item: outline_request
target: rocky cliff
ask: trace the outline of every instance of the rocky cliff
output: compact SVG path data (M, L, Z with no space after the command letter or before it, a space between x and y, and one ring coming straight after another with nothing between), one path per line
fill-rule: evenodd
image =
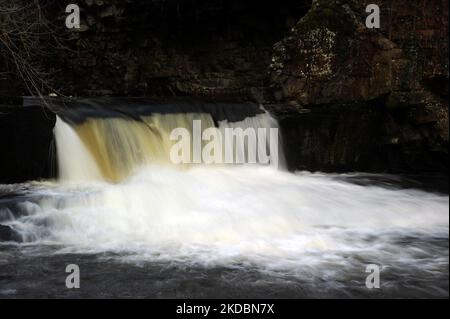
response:
M365 24L366 14L365 7L373 1L345 1L319 0L314 2L308 13L295 25L284 39L274 45L274 53L271 68L271 84L277 100L286 102L291 108L281 108L291 113L295 107L300 113L321 114L325 127L320 122L314 127L309 127L309 120L303 120L308 128L302 130L300 121L295 133L304 136L294 148L311 156L311 163L317 158L322 158L320 163L326 166L381 167L385 166L421 170L436 167L445 168L448 157L448 2L439 0L429 1L378 1L381 11L381 29L368 29ZM324 132L325 148L318 138L317 127ZM299 117L315 119L317 115ZM340 120L331 120L336 116Z
M117 1L84 0L79 3L82 13L82 26L78 32L70 32L67 44L72 51L61 51L60 59L66 67L58 67L65 82L61 92L70 95L99 96L107 95L124 96L204 96L216 98L265 98L266 89L270 86L268 72L273 53L273 44L281 40L295 22L310 9L307 1L280 1L196 0L146 1L139 0Z
M336 170L448 171L448 13L448 2L444 0L380 0L376 2L381 7L381 29L368 29L365 25L367 0L288 0L284 1L190 0L83 0L78 2L81 9L82 25L79 31L70 31L64 28L64 1L53 2L45 8L64 37L64 49L55 49L43 43L54 56L41 62L52 76L53 86L62 94L69 96L166 96L206 97L218 100L256 100L265 104L280 117L291 169ZM27 95L27 90L18 77L10 74L0 77L2 97Z

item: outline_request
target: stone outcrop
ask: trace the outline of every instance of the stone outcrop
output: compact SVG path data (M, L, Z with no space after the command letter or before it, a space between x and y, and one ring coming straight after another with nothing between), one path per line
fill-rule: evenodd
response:
M21 240L20 236L15 232L8 226L6 226L0 225L0 242L4 241L5 242L20 242Z
M286 99L294 99L304 105L312 105L361 102L387 96L389 106L414 105L426 99L427 84L442 81L441 86L435 86L438 95L449 95L445 85L448 80L448 2L439 0L424 3L407 1L383 1L379 3L381 10L381 29L368 29L365 24L366 15L365 8L370 1L317 0L313 2L313 7L292 29L288 35L274 46L275 50L271 67L273 84L281 88L281 96Z
M365 140L364 145L353 146L357 154L373 148L373 142L384 152L391 148L403 158L398 164L405 169L425 168L432 158L440 163L439 167L445 167L445 162L448 158L448 2L439 0L427 1L380 1L381 15L381 29L368 29L365 24L366 14L365 9L369 1L318 0L313 2L312 8L292 29L286 37L275 45L271 67L271 81L276 99L291 107L290 113L299 110L299 114L309 109L320 108L324 123L328 123L334 114L340 117L339 126L350 128L359 124L373 126L370 122L375 120L378 126L371 129L373 133L378 132L379 137ZM348 148L349 141L354 139L350 130L344 135L332 135L330 127L326 138L321 141L316 139L316 148L323 146L319 153L325 154L331 150ZM361 159L356 155L345 158L338 152L319 162L327 167L332 167L337 158L341 158L341 164L355 163ZM309 154L313 150L300 140L297 147ZM382 118L376 117L369 119L369 123L363 124L367 114L383 114ZM327 129L318 122L317 133ZM393 163L389 161L380 166L392 167ZM373 154L375 161L380 158L375 150ZM357 106L349 108L345 105ZM342 110L339 115L339 105ZM315 158L321 158L318 153Z
M448 171L448 2L444 0L415 1L401 0L341 0L287 1L151 0L80 0L82 27L77 32L64 29L64 2L59 2L48 9L66 38L66 49L53 52L52 58L43 62L52 75L57 89L66 96L91 97L97 96L206 97L216 100L256 100L265 104L280 118L292 169L335 170ZM28 169L20 165L21 147L10 144L14 137L23 145L26 138L41 163L43 155L36 150L36 136L21 124L12 128L12 121L20 121L8 111L7 116L0 114L2 138L11 152L18 152L8 164L3 163L1 173L5 176L15 170L21 180L37 177L41 165ZM0 104L9 96L28 95L26 88L15 78L6 78L0 57ZM366 5L373 2L381 7L381 30L366 29ZM12 136L20 130L23 138ZM45 123L45 141L49 131ZM36 115L39 123L43 115Z
M73 51L61 51L60 60L68 67L54 67L66 73L59 75L66 80L62 90L66 95L89 96L176 96L213 97L219 99L236 99L263 98L269 84L268 69L272 56L272 47L309 8L305 1L271 1L263 2L254 0L244 1L231 0L227 1L211 0L147 1L140 0L122 1L95 1L85 0L78 3L82 11L82 26L78 32L70 32L67 44Z

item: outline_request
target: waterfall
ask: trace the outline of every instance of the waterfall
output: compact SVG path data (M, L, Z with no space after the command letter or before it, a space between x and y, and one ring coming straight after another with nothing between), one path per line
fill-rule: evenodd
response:
M79 108L69 106L59 109L55 132L61 181L51 183L35 183L29 186L13 208L21 213L1 223L12 228L26 242L62 247L64 252L85 253L115 252L120 260L180 263L184 267L199 265L206 267L234 267L244 271L257 269L273 276L309 280L334 272L364 274L367 265L374 262L402 269L411 265L418 265L430 272L438 272L448 266L448 252L441 257L435 252L436 242L448 242L448 196L411 189L396 189L383 186L353 184L335 175L303 172L292 173L266 165L190 164L175 165L170 157L171 149L179 142L169 139L174 129L183 129L195 138L195 121L201 121L203 131L212 129L211 133L225 133L226 129L277 128L276 120L258 107L243 105L241 110L230 115L226 105L141 106L107 109L106 102L102 104L91 102ZM277 139L268 138L265 145L251 138L242 144L244 151L251 147L272 152ZM195 142L190 140L190 151L209 142L204 140ZM283 150L279 147L278 156L282 163ZM238 152L237 159L250 159ZM7 210L2 216L11 216Z
M80 181L97 180L101 179L101 174L100 169L92 154L89 151L75 130L57 116L57 119L54 130L57 149L57 154L59 169L59 178L63 180Z
M58 149L59 177L65 181L102 180L118 182L131 176L144 167L150 165L177 166L171 158L171 151L178 142L170 137L174 130L184 129L189 134L187 163L204 164L200 154L196 160L195 149L197 143L201 154L204 147L212 143L212 156L218 155L217 164L226 164L271 163L275 166L284 166L284 158L279 134L270 134L272 129L278 129L278 122L267 112L259 112L251 116L230 120L223 116L216 118L217 112L205 113L205 109L199 106L196 113L157 113L147 114L141 109L129 109L125 112L107 113L104 117L90 115L76 121L67 112L58 117L54 132ZM226 142L222 141L228 133L239 129L242 133L246 132L255 133L254 139L247 135L247 139L230 137ZM202 138L207 130L211 130L219 138L210 143ZM200 124L199 133L195 132L195 123ZM186 165L178 165L178 168L186 168ZM68 123L64 122L64 117L68 119ZM244 103L242 109L247 107Z

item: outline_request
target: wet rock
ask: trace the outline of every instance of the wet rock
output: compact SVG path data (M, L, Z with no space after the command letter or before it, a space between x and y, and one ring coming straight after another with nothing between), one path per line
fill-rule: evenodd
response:
M407 0L384 0L378 5L394 15L377 30L366 29L364 22L366 16L365 9L366 1L352 1L316 0L310 10L274 48L270 72L273 91L277 94L277 100L293 111L298 108L289 101L298 101L307 108L320 108L325 121L329 121L328 117L335 116L335 108L351 105L365 109L376 108L378 125L392 127L379 137L379 141L395 141L395 148L384 149L397 163L387 158L380 160L379 167L402 167L398 163L403 162L404 168L431 167L438 162L440 168L448 157L448 45L448 1L434 0L430 5L417 7ZM342 157L339 152L356 153L357 149L364 149L363 145L353 139L349 130L335 146L324 137L325 127L315 132L311 130L308 136L315 136L317 142L330 148L323 148L299 141L299 157L307 158L303 154L314 153L310 165L315 160L321 162L326 166L335 167L336 160L331 158L340 158L343 166L355 167L363 162L355 163L356 156ZM355 117L355 110L351 109L352 114L348 114L354 121L363 122L364 118ZM369 132L363 132L369 144Z
M295 168L320 169L320 164L329 169L338 168L349 169L377 168L382 170L394 167L432 169L439 166L448 156L448 1L444 0L416 3L406 0L379 0L383 15L389 11L389 20L383 19L380 30L368 30L364 23L366 17L365 6L369 1L342 0L288 1L237 1L159 1L129 0L120 2L111 0L83 0L80 5L88 32L72 32L71 51L61 51L57 59L48 59L49 67L61 70L55 77L60 92L69 96L144 96L161 97L176 96L234 100L246 99L255 100L265 104L278 103L277 115L295 114L289 119L290 145L293 149ZM44 154L48 154L48 136L43 141L32 135L36 126L29 127L29 118L3 116L0 106L0 132L9 157L0 157L0 181L11 180L14 173L19 181L47 175L48 165L44 165ZM0 96L23 95L15 83L2 75L0 79ZM368 145L379 145L371 150L379 155L368 153ZM26 145L27 152L14 145ZM372 133L365 131L364 125L373 129ZM20 131L19 137L11 133Z
M14 232L12 228L8 226L0 225L0 241L9 242L21 242L21 239L19 235L15 232Z
M21 104L16 106L0 106L0 137L3 156L0 156L0 184L4 184L17 183L48 178L55 176L56 167L55 158L55 148L53 142L53 128L57 117L49 111L41 107L23 107Z

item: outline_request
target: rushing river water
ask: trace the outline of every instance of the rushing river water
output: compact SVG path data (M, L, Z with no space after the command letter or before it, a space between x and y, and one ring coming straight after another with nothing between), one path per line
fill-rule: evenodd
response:
M0 242L0 297L119 297L202 298L235 297L326 298L448 297L449 231L449 196L431 189L419 190L424 185L394 176L290 173L269 165L191 165L175 166L169 155L174 142L169 139L172 130L180 127L194 133L193 124L196 119L217 133L230 128L249 129L277 129L278 123L271 115L254 105L246 106L199 104L135 104L124 108L121 100L117 109L111 100L99 102L88 100L64 110L54 126L59 167L59 180L0 187L0 224L13 230L20 243ZM241 145L247 150L253 148L276 159L277 165L283 163L283 152L278 150L279 138L271 135L270 140L250 139ZM81 274L81 289L72 290L65 288L66 268L70 264L78 264ZM366 287L367 268L371 265L380 269L380 290ZM240 152L241 160L247 152Z
M375 298L400 297L448 297L448 234L449 230L448 195L402 187L392 178L373 175L335 175L280 172L270 167L201 167L180 171L157 167L149 167L122 183L39 183L2 187L2 193L10 193L0 201L2 223L13 227L27 242L20 244L2 243L0 247L0 296L9 298L24 297L236 297L269 297L292 298L302 297ZM68 264L78 264L81 271L81 290L70 290L65 287L65 269ZM366 289L366 268L370 263L381 266L381 289Z

